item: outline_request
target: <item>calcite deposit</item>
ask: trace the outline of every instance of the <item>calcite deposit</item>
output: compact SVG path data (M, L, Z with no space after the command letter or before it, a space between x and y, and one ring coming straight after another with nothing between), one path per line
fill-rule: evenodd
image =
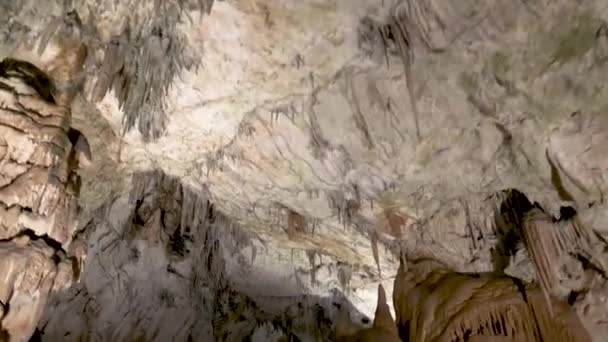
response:
M608 3L603 0L490 0L468 1L424 0L110 0L0 1L0 340L183 341L323 341L396 332L392 327L378 330L374 322L389 322L382 295L401 338L419 341L552 340L603 341L608 334L607 238L608 210L604 197L608 189ZM402 279L420 279L403 289Z

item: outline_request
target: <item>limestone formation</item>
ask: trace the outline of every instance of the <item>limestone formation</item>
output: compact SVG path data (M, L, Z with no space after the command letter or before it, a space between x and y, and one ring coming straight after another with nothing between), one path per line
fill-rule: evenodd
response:
M52 70L50 74L58 77L51 78L36 66L24 61L7 58L0 62L0 308L0 330L4 336L2 340L27 341L34 332L50 294L54 291L69 287L79 276L79 267L85 251L78 248L78 197L81 184L77 169L91 159L87 139L71 127L70 105L74 94L55 85L62 81L64 86L70 85L83 62L69 58L61 71ZM83 54L81 49L75 54Z
M331 337L336 312L333 303L340 303L350 322L358 315L357 310L337 293L326 298L300 294L288 288L288 282L263 297L253 289L240 288L236 278L248 274L250 250L257 247L252 237L220 212L215 211L206 191L196 191L185 186L177 179L156 171L134 175L130 194L117 198L99 211L84 229L92 232L89 256L79 284L54 294L40 322L36 337L45 340L62 340L66 341L95 340L212 340L241 341L252 335L271 336L321 341ZM124 265L116 270L113 265Z
M571 306L567 302L550 299L547 303L541 289L536 285L524 283L519 279L489 274L465 274L448 271L443 265L431 260L423 260L413 263L408 263L408 268L402 262L395 282L393 295L395 310L397 314L397 325L402 341L462 341L495 339L501 341L591 341L589 334Z
M421 319L408 333L422 339L537 339L567 329L560 337L604 341L608 333L608 228L608 120L608 3L604 0L453 0L111 0L0 1L0 280L1 339L27 340L36 325L33 340L126 340L259 341L332 340L340 311L350 331L380 332L371 321L379 302L378 285L397 299L396 322L402 335L407 314ZM410 267L398 277L395 295L391 284L404 257ZM505 316L504 307L512 304L515 312ZM419 282L405 286L403 281L412 277ZM551 327L546 317L559 317Z
M385 291L381 284L378 287L378 297L374 320L372 326L367 328L359 328L353 325L348 316L341 314L336 324L335 341L340 342L358 341L365 342L379 341L396 342L401 341L394 320L391 315L387 302Z

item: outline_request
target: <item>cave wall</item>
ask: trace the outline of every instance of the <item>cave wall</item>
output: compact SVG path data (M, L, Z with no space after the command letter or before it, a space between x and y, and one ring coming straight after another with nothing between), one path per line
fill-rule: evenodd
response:
M53 292L68 287L76 281L86 250L78 223L80 209L78 199L81 183L78 171L91 160L91 152L86 138L71 126L71 112L69 107L73 94L69 88L52 87L50 82L59 79L68 84L75 80L83 65L76 62L63 69L53 79L34 65L18 60L4 59L0 64L0 154L0 340L25 341L31 336L45 307L48 296ZM72 52L77 56L82 50L77 46Z

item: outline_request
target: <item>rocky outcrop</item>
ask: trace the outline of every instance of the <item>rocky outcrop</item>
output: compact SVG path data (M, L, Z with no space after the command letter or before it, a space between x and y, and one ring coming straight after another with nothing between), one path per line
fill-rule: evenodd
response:
M50 76L34 65L24 61L7 58L0 62L0 330L1 340L26 341L30 338L45 307L48 297L52 292L68 287L79 278L81 262L85 254L86 241L78 238L78 219L79 213L78 198L81 182L77 170L91 158L88 144L84 136L70 127L71 119L70 105L74 95L71 91L75 77L82 65L81 55L87 51L77 48L66 52L66 63L61 70L51 70Z

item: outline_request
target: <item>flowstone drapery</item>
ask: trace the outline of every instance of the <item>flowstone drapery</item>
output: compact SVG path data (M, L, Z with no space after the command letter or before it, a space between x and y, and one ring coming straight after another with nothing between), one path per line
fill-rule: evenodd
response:
M86 49L82 45L65 52L65 57L70 63L47 74L34 65L24 61L7 58L0 62L0 340L27 341L32 334L45 307L48 296L53 292L68 287L78 280L87 242L78 238L78 221L79 211L78 198L81 185L78 169L90 161L91 157L88 143L85 137L71 127L71 116L70 107L74 94L71 90L81 68Z

